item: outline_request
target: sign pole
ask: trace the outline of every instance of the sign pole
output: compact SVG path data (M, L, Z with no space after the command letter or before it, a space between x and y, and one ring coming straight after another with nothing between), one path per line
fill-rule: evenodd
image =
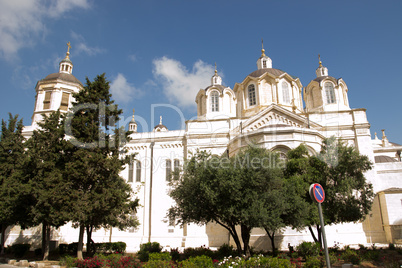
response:
M327 268L331 268L331 267L328 250L327 244L325 231L324 224L323 214L322 212L321 203L318 203L319 216L320 220L321 228L322 237L324 245L325 255L326 260Z
M327 268L331 268L328 251L326 239L326 238L323 215L321 205L325 198L325 192L323 188L320 184L317 183L311 184L309 191L312 200L316 202L318 206L319 216L321 226L321 230L322 238L324 245L325 256L326 260Z

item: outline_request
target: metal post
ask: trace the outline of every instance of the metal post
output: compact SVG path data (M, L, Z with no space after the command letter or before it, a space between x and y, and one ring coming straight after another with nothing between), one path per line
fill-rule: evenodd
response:
M323 213L322 212L321 203L317 203L318 205L319 215L321 226L322 237L324 245L325 255L326 260L327 268L331 268L331 266L329 258L328 250L327 246L325 230L324 225Z

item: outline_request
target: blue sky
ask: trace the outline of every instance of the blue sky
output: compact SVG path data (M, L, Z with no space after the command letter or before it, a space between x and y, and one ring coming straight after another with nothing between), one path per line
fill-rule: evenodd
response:
M71 41L70 57L74 65L73 74L84 83L87 76L91 80L98 74L105 73L111 83L113 96L124 112L123 120L129 121L135 107L137 120L145 131L159 123L159 116L163 115L163 123L170 129L182 128L181 118L190 119L196 115L195 97L199 89L207 87L213 74L215 62L225 85L233 88L236 82L242 82L247 75L257 69L256 61L261 54L261 38L266 52L273 62L273 66L299 78L305 87L315 76L319 54L330 75L338 78L342 77L349 87L349 101L351 108L366 108L373 138L376 131L381 139L381 129L385 129L389 141L402 144L401 104L402 96L401 80L402 76L402 1L383 1L357 0L321 1L298 0L290 1L252 0L248 1L136 0L117 1L107 0L0 0L0 79L1 83L0 118L7 119L9 112L21 115L25 125L30 125L34 106L36 82L50 74L58 71L58 63L65 55L67 42Z

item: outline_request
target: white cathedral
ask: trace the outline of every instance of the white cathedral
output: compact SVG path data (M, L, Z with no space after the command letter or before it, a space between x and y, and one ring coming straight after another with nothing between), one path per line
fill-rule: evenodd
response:
M136 160L129 164L121 174L137 193L141 206L137 213L140 224L139 228L122 231L115 229L101 229L93 233L94 242L109 242L122 241L126 242L128 252L138 252L140 244L157 241L166 249L204 246L214 248L225 244L234 244L228 232L217 224L174 226L166 217L167 210L172 206L172 200L168 195L169 187L168 182L171 171L180 167L188 155L198 149L206 150L219 155L225 152L232 156L251 141L270 150L283 154L301 144L305 144L311 153L319 152L324 138L335 136L356 147L361 154L367 155L374 164L374 168L366 174L366 178L372 183L376 194L371 213L363 222L334 225L326 227L328 247L336 243L345 244L402 243L402 169L401 154L402 146L388 141L384 131L381 138L371 138L370 128L365 109L361 108L354 109L350 108L347 85L342 78L337 79L329 75L328 70L320 59L315 78L304 88L299 79L281 70L273 68L272 60L263 51L257 62L257 70L249 74L240 82L235 84L233 89L222 85L222 80L216 70L211 79L211 84L200 90L194 98L197 105L197 119L186 121L185 129L169 131L161 122L150 132L138 132L134 114L128 128L134 132L131 136L132 140L126 145L129 154L136 153ZM32 118L32 125L24 128L24 136L29 137L37 126L43 115L59 109L65 112L71 107L73 93L82 89L83 85L72 73L73 65L67 50L67 55L60 63L59 72L50 75L37 82L34 112ZM300 232L288 228L276 236L276 244L284 250L289 244L294 246L303 241L313 241L308 229ZM69 243L78 241L78 231L68 224L54 231L51 239L56 243ZM263 230L253 229L251 237L251 246L257 249L270 249L270 241ZM6 245L17 242L22 232L15 226L9 233ZM33 229L23 231L24 237L33 239L38 233Z

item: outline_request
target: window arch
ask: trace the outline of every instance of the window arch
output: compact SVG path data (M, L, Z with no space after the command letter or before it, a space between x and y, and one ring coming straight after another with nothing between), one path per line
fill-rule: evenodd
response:
M329 82L326 82L324 86L325 90L326 98L326 102L327 104L331 104L336 103L336 100L334 88L333 84Z
M211 92L210 96L211 100L210 105L211 103L211 112L218 112L219 110L219 92L215 91L214 91L212 92Z
M140 161L136 161L136 182L141 182L141 163Z
M167 159L166 162L166 181L171 181L172 165L172 161L169 159Z
M126 182L133 182L133 176L134 170L133 172L134 161L130 161L129 164L128 177L128 181Z
M290 97L289 86L287 82L283 81L282 84L282 97L283 103L290 104Z
M174 162L174 174L175 180L177 180L179 175L180 167L180 161L177 159L175 159Z
M250 84L248 87L248 94L249 106L257 105L256 104L256 95L255 88L254 84Z

